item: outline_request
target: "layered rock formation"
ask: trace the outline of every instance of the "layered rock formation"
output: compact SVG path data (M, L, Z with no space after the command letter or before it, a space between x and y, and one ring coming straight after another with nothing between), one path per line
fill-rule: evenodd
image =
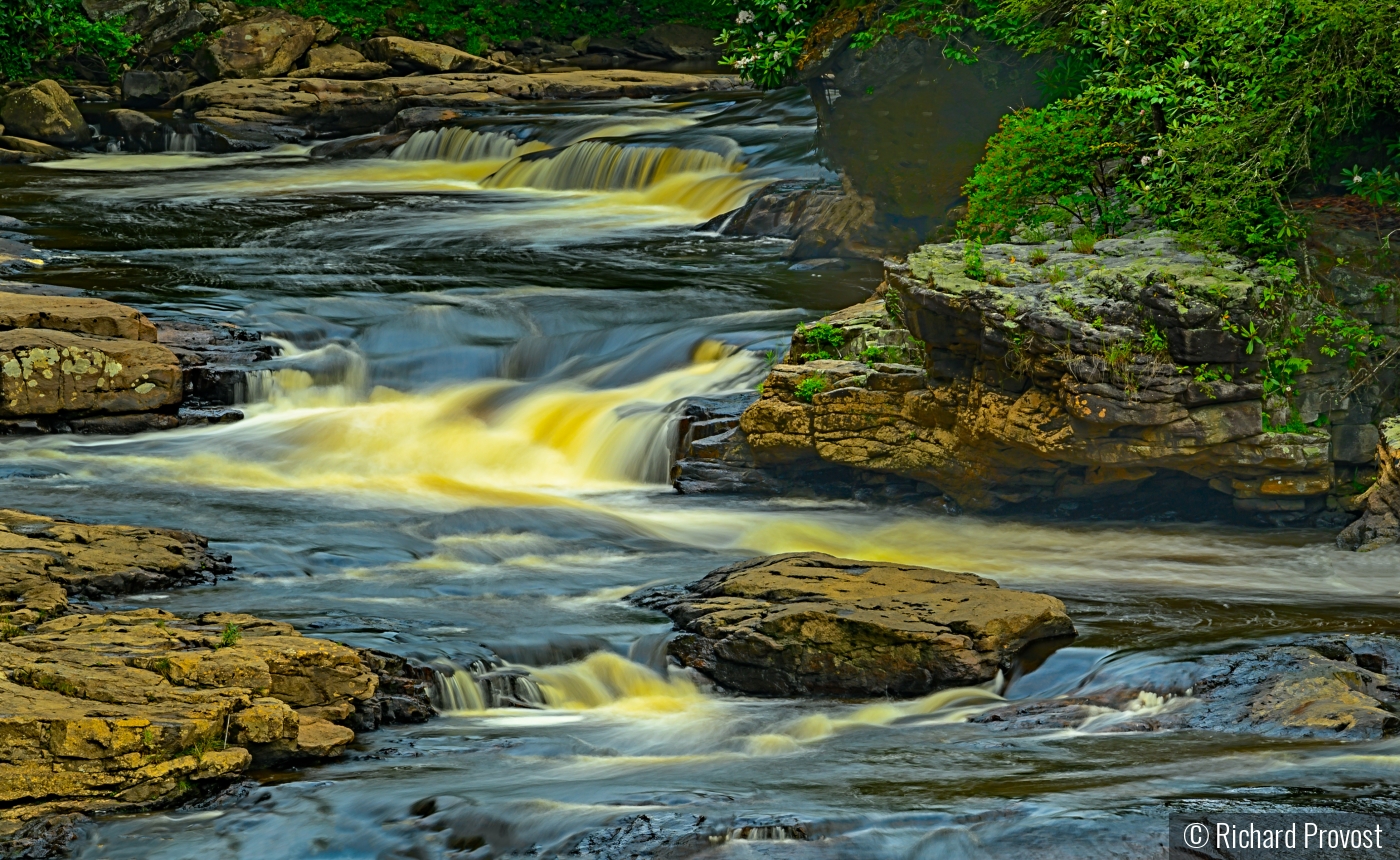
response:
M1270 275L1237 258L1185 250L1169 233L1145 233L1101 242L1092 254L1077 253L1065 242L989 246L980 250L981 278L970 277L968 251L962 243L923 246L903 263L889 264L881 299L801 328L785 361L774 367L757 402L744 413L738 431L710 440L695 456L745 465L824 463L897 475L930 485L967 508L985 510L1018 503L1112 496L1131 492L1156 475L1181 474L1232 498L1237 511L1286 516L1318 513L1335 487L1335 462L1350 462L1354 452L1333 442L1342 429L1370 423L1377 407L1364 391L1349 391L1346 358L1313 349L1308 373L1299 373L1287 400L1264 402L1260 355L1233 331L1249 322ZM1264 429L1266 407L1274 427L1290 426L1289 432Z
M918 696L948 686L970 685L990 681L1031 641L1074 635L1075 630L1060 601L1046 595L1000 589L994 581L967 573L954 573L913 566L841 559L818 553L794 553L748 560L716 571L686 589L661 589L641 594L637 602L666 612L684 634L671 642L670 653L684 665L698 669L726 687L757 695Z
M188 620L154 608L102 614L81 611L81 603L94 598L208 582L229 571L226 558L209 553L206 540L188 532L127 526L82 524L15 511L0 511L0 702L0 845L22 850L35 832L71 825L73 814L138 810L167 805L201 793L254 767L338 756L358 732L392 721L421 721L432 715L425 684L431 673L410 667L402 658L301 636L290 625L243 614L208 612Z
M472 108L523 101L576 99L643 98L707 91L727 91L741 88L737 77L726 75L698 75L621 71L575 72L540 75L460 72L425 76L371 80L290 79L222 80L183 92L179 97L181 120L208 150L251 149L320 136L358 134L380 130L402 110L425 107Z

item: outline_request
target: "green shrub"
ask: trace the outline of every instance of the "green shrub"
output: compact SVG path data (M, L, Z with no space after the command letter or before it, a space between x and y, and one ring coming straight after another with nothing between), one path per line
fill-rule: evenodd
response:
M827 380L823 377L818 375L812 375L801 380L794 389L794 396L798 399L808 403L812 402L815 395L824 391L829 387Z
M221 632L218 647L222 648L233 647L238 643L241 637L241 630L236 624L228 623Z
M802 353L802 358L806 361L839 358L841 350L845 343L845 334L841 329L827 323L817 323L799 327L799 331L805 343L816 348L811 352Z
M106 64L110 76L115 76L137 40L123 31L124 19L117 18L97 23L90 21L82 9L80 0L3 0L0 4L0 78L12 80L45 73L41 67L45 64L71 57L76 52L90 54Z
M808 19L814 0L735 0L738 10L732 25L725 28L718 41L725 49L725 62L732 64L745 79L756 86L766 88L778 87L787 82L802 52L810 31Z

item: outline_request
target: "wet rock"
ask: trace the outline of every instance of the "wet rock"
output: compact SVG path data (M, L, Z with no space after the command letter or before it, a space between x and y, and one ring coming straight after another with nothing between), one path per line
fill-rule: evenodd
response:
M104 126L110 129L112 136L120 140L125 151L134 152L155 152L164 150L165 126L151 117L138 111L127 109L119 109L109 112L105 118Z
M162 105L192 86L197 79L191 74L184 72L162 72L143 70L130 70L123 74L121 84L121 101L123 106L129 108L150 108Z
M0 112L0 120L10 135L68 148L81 148L91 143L91 132L73 100L57 83L51 80L43 80L30 86L13 91L6 97Z
M717 217L701 228L716 230L725 235L777 237L793 240L783 255L789 260L812 260L831 257L878 257L878 253L864 243L874 218L874 201L856 193L849 186L841 188L824 187L793 190L771 189L754 196L738 211Z
M0 557L0 615L6 615L15 623L32 623L42 613L50 617L67 612L69 597L89 599L210 582L231 572L227 556L210 553L206 539L192 533L165 529L110 525L90 525L11 510L0 510L0 542L6 551Z
M635 598L640 604L666 612L684 634L671 642L670 651L682 664L698 669L726 687L757 695L916 696L949 686L989 681L1027 644L1042 639L1075 635L1074 628L1060 601L1046 595L1000 589L994 581L970 574L836 558L820 553L793 553L748 560L716 571L688 588L647 591Z
M307 67L291 72L289 77L298 78L364 79L384 77L391 71L391 67L386 63L369 62L364 55L353 49L339 44L333 44L323 47L314 47L307 52Z
M181 404L188 409L192 420L200 420L199 410L211 410L204 417L212 424L233 418L222 408L247 402L249 376L257 371L259 363L272 359L278 350L274 345L262 339L260 334L226 323L162 319L157 322L158 341L179 359L184 378L184 396Z
M368 40L364 45L365 54L369 59L407 71L418 71L434 74L450 72L514 72L506 67L487 59L448 46L430 42L416 41L400 37L382 37Z
M75 413L122 413L155 410L179 403L183 393L183 379L177 358L167 348L141 341L76 335L64 332L33 329L18 329L0 333L0 417L7 418Z
M1376 450L1378 469L1377 479L1357 501L1361 514L1360 518L1348 526L1338 535L1337 543L1340 548L1362 551L1370 551L1395 545L1400 539L1400 418L1391 418L1382 424L1379 443Z
M205 78L212 81L233 78L272 78L286 75L315 42L317 27L304 19L281 12L275 12L225 29L222 36L207 42L197 51L192 60L194 68Z

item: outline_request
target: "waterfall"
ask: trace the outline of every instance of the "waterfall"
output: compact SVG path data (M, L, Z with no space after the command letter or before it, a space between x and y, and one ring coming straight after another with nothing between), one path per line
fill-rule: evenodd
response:
M480 132L458 127L418 131L392 153L391 159L401 161L446 161L450 162L505 161L527 152L539 151L548 148L543 144L533 141L523 143L508 135L488 132Z
M164 151L171 152L191 153L198 151L197 140L195 135L191 133L179 133L169 128L164 135Z
M737 173L744 168L732 155L722 155L708 150L655 146L626 146L608 142L589 140L535 157L521 157L507 164L483 182L485 188L531 188L547 190L619 191L647 189L669 178L684 175L725 175Z
M430 694L437 709L445 713L470 713L507 707L524 708L540 708L545 706L545 696L527 670L516 668L491 669L482 660L475 660L464 668L446 662L434 668L435 678Z

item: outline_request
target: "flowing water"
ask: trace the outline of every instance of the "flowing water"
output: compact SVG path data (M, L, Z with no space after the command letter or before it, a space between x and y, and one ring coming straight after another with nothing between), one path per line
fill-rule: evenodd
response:
M815 157L813 111L801 92L757 98L587 103L503 113L458 130L420 133L388 159L319 162L297 147L251 155L100 155L43 167L0 167L0 210L31 222L52 259L32 280L82 288L162 315L224 318L277 339L283 355L251 381L246 421L142 436L7 439L0 450L5 505L85 519L189 527L233 554L240 578L213 586L131 599L181 612L216 607L288 620L307 632L439 662L441 719L367 734L339 764L265 776L267 784L232 807L107 821L79 851L86 857L364 858L505 855L572 844L580 833L644 811L657 823L704 815L713 857L897 858L1159 856L1167 810L1195 803L1397 800L1400 752L1394 743L1288 742L1214 733L1116 731L1125 718L1190 704L1142 695L1126 712L1106 712L1073 730L992 732L966 718L1009 697L1051 696L1210 653L1312 632L1392 630L1397 553L1340 554L1325 533L1177 523L1045 522L945 516L895 504L678 496L666 485L678 401L687 396L752 389L796 323L864 298L880 278L875 266L821 273L794 271L780 260L781 242L729 240L694 229L773 179L832 179ZM968 570L1063 598L1082 636L1007 688L949 690L912 702L813 702L732 697L663 665L666 619L621 599L643 585L684 582L747 555L802 549ZM435 816L410 814L418 800L438 796Z

